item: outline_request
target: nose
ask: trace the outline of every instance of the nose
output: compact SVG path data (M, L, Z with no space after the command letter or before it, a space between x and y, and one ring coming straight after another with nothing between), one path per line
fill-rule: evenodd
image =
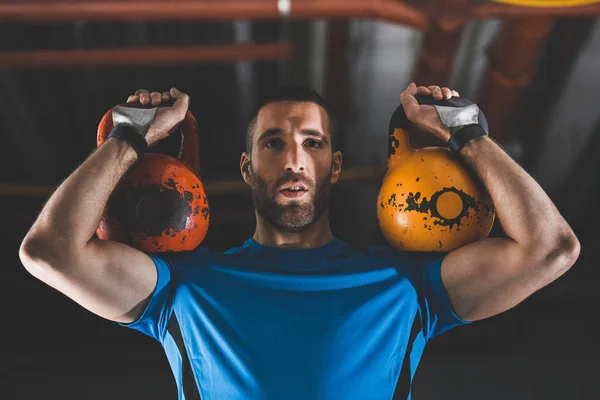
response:
M297 143L294 143L286 147L285 162L285 170L297 173L305 171L306 163L306 155L304 151L302 146Z

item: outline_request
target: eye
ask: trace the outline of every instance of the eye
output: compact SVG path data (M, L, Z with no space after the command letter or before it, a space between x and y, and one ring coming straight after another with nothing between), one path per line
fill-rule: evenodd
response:
M317 140L312 139L308 139L305 143L308 147L318 148L322 148L323 146L322 142Z
M274 149L281 148L283 144L283 142L279 139L270 139L265 142L264 147L268 149Z

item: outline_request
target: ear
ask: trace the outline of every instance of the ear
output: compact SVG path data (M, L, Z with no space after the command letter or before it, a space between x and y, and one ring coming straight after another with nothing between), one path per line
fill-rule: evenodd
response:
M253 180L252 178L251 165L250 156L248 152L243 152L241 156L240 165L240 171L243 178L245 182L250 186Z
M331 180L330 179L331 184L335 184L338 181L342 166L342 155L341 151L337 151L333 153L333 158Z

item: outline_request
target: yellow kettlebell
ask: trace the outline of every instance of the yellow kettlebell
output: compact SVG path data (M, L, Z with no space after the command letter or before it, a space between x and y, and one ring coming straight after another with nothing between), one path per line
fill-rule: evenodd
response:
M377 202L378 220L382 232L389 244L402 251L448 252L474 241L486 238L490 233L495 217L495 210L490 197L480 180L459 161L449 148L441 147L427 147L416 149L411 146L408 130L411 123L406 116L403 107L399 105L391 118L389 127L388 168L382 183ZM429 96L415 96L420 104L434 104L442 106L464 107L473 103L464 98L436 101ZM480 111L479 124L487 132L487 122L484 115Z

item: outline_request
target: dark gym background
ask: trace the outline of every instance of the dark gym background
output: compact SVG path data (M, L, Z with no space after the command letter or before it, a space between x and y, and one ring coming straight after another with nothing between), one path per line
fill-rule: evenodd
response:
M563 277L504 314L454 330L431 341L416 375L413 399L598 399L598 340L594 325L599 306L597 257L600 190L600 46L600 5L530 8L480 1L459 0L363 2L349 1L347 9L326 7L334 1L322 0L319 10L304 0L292 1L292 19L279 19L275 1L248 0L266 7L233 10L231 16L219 11L227 1L187 1L117 0L107 1L9 0L0 2L0 198L2 266L0 276L0 399L175 399L175 385L161 346L151 339L93 315L28 274L18 258L18 246L52 190L84 160L95 145L96 128L102 114L139 88L166 92L172 85L191 95L191 110L201 124L202 175L211 203L212 219L206 244L216 252L238 245L254 231L252 201L239 176L239 156L244 148L244 123L257 98L280 83L304 84L316 89L332 103L342 123L341 141L346 175L334 192L330 214L335 235L358 247L383 243L376 222L375 202L387 155L387 123L407 83L448 85L479 104L489 119L492 135L544 188L578 235L583 248L577 264ZM175 155L176 136L156 150ZM147 59L148 48L160 50ZM389 4L378 10L372 4ZM492 234L503 234L497 225ZM95 4L105 5L88 12Z

